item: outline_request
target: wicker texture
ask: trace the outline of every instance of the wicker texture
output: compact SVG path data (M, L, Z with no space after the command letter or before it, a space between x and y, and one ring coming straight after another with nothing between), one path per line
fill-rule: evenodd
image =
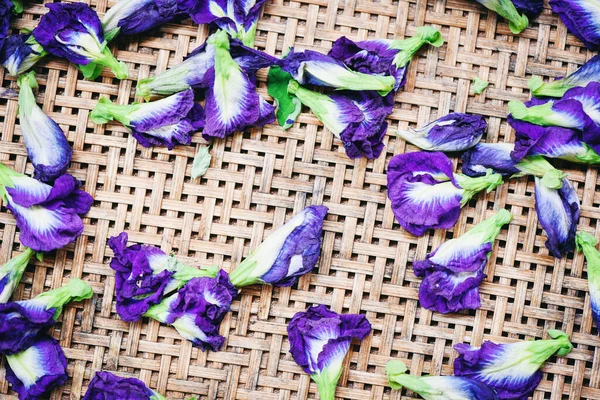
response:
M194 394L207 399L301 399L317 397L316 387L289 356L286 325L295 313L314 303L326 304L338 312L365 313L373 326L373 335L351 348L336 396L344 399L401 399L411 395L386 388L385 364L391 357L404 359L413 374L452 374L453 344L540 338L552 327L570 333L576 349L565 358L551 358L534 399L600 399L600 342L591 315L583 257L580 253L558 260L548 255L534 209L533 182L522 177L472 200L451 232L436 231L418 239L403 231L395 221L386 194L385 167L393 155L417 149L392 135L397 128L420 126L451 111L486 115L490 127L485 142L514 141L514 133L506 123L507 101L528 99L527 80L532 74L555 77L571 72L592 56L548 9L517 38L511 34L505 21L472 1L310 0L293 1L269 0L259 21L256 47L277 56L289 46L326 52L333 41L344 34L353 39L411 37L417 25L430 24L440 29L447 43L440 49L424 48L411 65L406 86L397 96L386 140L386 153L374 161L348 159L340 142L306 109L287 133L274 124L214 142L212 166L200 181L189 178L196 147L206 142L196 133L191 147L142 149L120 124L94 125L87 117L101 95L123 104L134 101L135 81L176 64L208 36L208 28L186 22L166 25L148 35L119 39L113 47L118 59L129 63L131 80L118 80L106 71L96 82L84 81L74 66L63 60L48 58L37 69L40 86L38 102L62 126L75 150L70 172L82 181L96 202L85 220L85 232L75 243L30 265L14 298L26 299L63 284L71 277L82 277L94 287L93 299L67 307L52 333L64 348L69 362L67 385L53 392L51 399L81 398L94 372L101 369L136 377L173 400ZM194 265L216 264L230 271L273 230L307 205L321 203L329 207L318 271L301 278L294 288L251 287L244 290L220 328L227 341L223 351L201 353L172 329L150 320L129 324L120 320L115 311L115 278L107 263L112 254L105 241L125 229L131 241L156 245ZM410 265L449 238L460 234L499 208L508 208L516 217L495 243L482 289L482 309L463 315L441 315L418 306L418 281ZM17 100L0 99L0 162L28 174L32 172L17 122ZM597 169L564 164L582 202L580 229L593 233L600 219ZM22 250L13 217L3 207L0 213L0 263ZM40 4L26 1L24 15L13 21L12 28L33 28L46 9ZM5 379L4 361L0 361L0 399L17 399ZM469 84L476 75L491 84L482 95L473 95ZM102 15L115 1L99 0L90 3ZM6 72L0 78L2 88L18 88ZM259 73L260 93L266 96L265 70Z

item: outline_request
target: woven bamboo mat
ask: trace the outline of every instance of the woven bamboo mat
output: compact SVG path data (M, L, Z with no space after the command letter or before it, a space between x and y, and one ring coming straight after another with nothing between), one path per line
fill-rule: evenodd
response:
M207 37L209 28L189 23L169 24L147 35L120 40L113 46L118 59L129 63L131 80L120 81L106 74L93 83L82 79L76 68L63 60L47 59L37 69L40 86L38 102L64 129L75 151L70 172L82 181L96 202L87 216L84 234L73 244L30 265L15 297L27 299L78 276L90 282L96 294L91 300L67 307L53 333L63 346L69 362L68 384L54 392L51 399L80 398L95 370L117 371L140 379L172 400L195 394L207 399L302 399L316 397L316 387L289 356L286 325L294 314L314 303L324 303L338 312L365 313L373 326L373 335L352 348L336 394L342 399L407 399L386 387L385 364L392 356L407 360L412 374L452 374L453 344L540 338L548 328L562 329L571 335L576 350L564 358L550 360L534 399L600 399L600 341L592 322L582 254L557 260L548 255L534 209L533 182L521 177L470 201L452 232L438 231L417 239L398 227L386 196L385 166L393 155L417 149L392 135L397 128L420 125L452 111L482 114L489 120L486 142L514 141L514 133L506 123L507 101L528 99L527 80L532 74L555 77L571 72L592 56L548 9L519 37L512 36L506 23L471 0L368 1L364 0L269 0L259 23L256 47L278 56L289 46L326 52L336 38L344 34L354 39L411 37L419 25L428 24L440 28L447 43L441 49L423 49L411 65L406 86L397 96L388 132L386 152L376 161L348 160L341 145L308 111L301 114L295 127L284 133L276 124L238 134L214 144L212 167L200 181L189 178L196 147L205 143L198 133L190 147L142 149L121 125L95 126L87 117L100 96L109 96L123 105L134 100L135 81L175 64ZM150 320L131 324L120 321L115 311L115 281L109 262L108 237L126 230L132 241L155 245L195 265L217 264L228 271L294 213L308 205L324 203L329 209L318 271L301 278L296 288L252 287L244 290L220 328L227 339L223 351L202 353L170 328ZM479 311L458 315L441 315L418 307L418 282L410 263L500 208L508 208L516 218L499 236L489 262L486 281L481 287L483 306ZM21 172L32 173L17 123L17 100L0 99L0 161ZM597 169L564 164L582 202L580 228L593 233L600 219ZM0 214L0 263L20 249L13 217L3 208ZM42 4L25 1L25 13L11 25L14 29L35 27L45 9ZM473 95L469 82L476 76L491 83L483 95ZM17 399L8 387L0 361L0 399ZM90 3L101 14L115 2L101 0ZM1 87L17 88L14 79L0 73ZM260 72L260 93L266 96L266 71Z

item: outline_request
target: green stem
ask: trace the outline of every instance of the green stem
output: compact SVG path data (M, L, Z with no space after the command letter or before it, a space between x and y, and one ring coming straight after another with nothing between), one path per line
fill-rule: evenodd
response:
M96 64L104 66L112 70L115 74L118 79L126 79L128 76L128 68L126 64L117 60L113 55L107 45L102 52L102 57L94 61Z
M504 209L501 209L494 215L488 218L476 225L460 237L460 239L474 237L474 240L482 243L493 242L500 232L502 227L510 222L513 217L511 213Z
M588 233L584 232L578 232L576 235L576 242L577 250L584 253L587 263L587 275L590 286L594 285L595 287L600 281L600 253L596 248L598 241L595 237Z
M574 126L570 118L564 118L564 116L553 110L553 101L550 101L544 104L528 107L522 102L513 100L509 102L508 106L513 118L541 126L555 126L567 128L580 128L576 125Z
M0 268L0 280L7 276L9 277L8 281L3 290L0 291L0 303L6 303L12 295L14 290L19 283L25 270L31 258L36 252L28 247L24 252L10 260Z
M93 291L89 284L77 278L72 278L67 285L41 294L30 300L44 305L46 309L56 308L57 310L54 316L56 320L62 311L62 307L67 303L73 301L80 301L92 297Z
M107 97L101 97L89 116L92 121L97 124L104 124L115 119L126 126L130 126L130 121L127 115L140 108L139 104L134 103L130 105L119 105L112 103Z
M320 400L334 400L335 396L336 386L340 376L341 376L341 369L340 372L337 376L337 379L332 379L326 372L316 373L311 375L311 379L316 383L319 392Z
M463 206L477 193L485 189L489 193L498 186L504 183L500 174L493 173L492 169L488 169L485 176L475 177L471 177L461 174L456 174L454 175L460 187L464 190L463 197L461 201L461 206Z
M288 85L288 92L298 98L300 102L310 108L317 118L322 121L325 126L335 135L339 137L340 133L344 130L346 126L340 123L337 115L333 115L336 109L335 103L329 96L315 92L300 86L298 82L291 80Z
M559 98L563 96L565 92L576 86L568 83L568 78L558 79L548 83L543 82L542 78L538 76L534 76L528 80L528 86L532 94L536 97L554 97Z
M416 35L410 38L401 40L395 40L390 43L390 48L402 50L394 57L394 63L398 69L407 65L412 59L418 50L425 44L429 44L435 47L439 47L443 45L444 41L440 32L435 28L428 26L421 26L416 29L417 33Z
M530 156L521 160L516 166L522 173L521 176L526 175L532 175L541 178L542 183L547 187L553 189L560 189L562 186L562 179L568 175L562 172L562 171L555 168L542 156L536 155L538 156Z
M255 269L257 264L257 260L250 256L240 263L229 276L231 282L234 287L239 288L259 283L261 283L260 279L252 274Z
M37 106L35 96L33 92L33 88L37 88L38 84L35 78L35 72L31 71L29 73L22 75L17 79L17 83L20 89L18 100L20 115L30 115L33 109L33 108Z

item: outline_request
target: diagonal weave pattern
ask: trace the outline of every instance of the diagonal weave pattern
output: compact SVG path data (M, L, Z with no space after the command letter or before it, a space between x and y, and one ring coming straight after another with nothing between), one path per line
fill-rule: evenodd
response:
M278 56L289 46L326 52L334 40L345 34L353 39L411 37L418 25L429 24L441 29L447 45L422 50L411 65L405 89L397 95L386 142L386 151L377 161L347 159L341 144L308 110L301 114L295 127L284 133L276 124L245 132L214 143L211 168L201 180L190 178L194 150L205 141L196 133L192 146L173 149L140 147L121 125L95 126L87 117L101 95L123 104L134 101L135 81L176 64L207 37L209 29L186 22L166 25L148 35L119 39L113 47L117 58L129 64L131 80L117 80L107 71L95 82L86 81L69 62L49 57L37 69L40 86L38 102L62 126L75 150L70 171L96 199L82 236L73 244L30 265L14 298L27 299L78 276L90 282L96 295L89 301L67 306L53 333L65 350L69 363L67 385L53 392L52 399L80 399L95 371L102 369L138 378L172 400L195 394L207 399L302 399L316 397L316 387L289 356L286 325L294 314L314 303L326 304L337 312L364 313L373 325L373 335L351 349L336 395L342 399L408 398L386 387L385 364L391 357L406 360L412 374L452 375L453 344L543 338L547 329L561 329L571 335L575 349L568 357L550 360L534 399L600 399L600 342L591 315L583 256L579 254L557 260L548 255L534 209L533 181L522 177L470 201L452 232L436 231L418 239L403 231L395 221L386 194L385 167L393 155L417 149L392 135L396 129L422 125L451 111L486 115L490 127L485 142L514 141L514 133L506 123L507 101L528 99L527 80L532 74L555 78L573 71L592 56L548 9L519 37L512 36L505 21L471 1L269 0L258 25L256 47ZM273 230L307 205L324 203L329 209L318 270L302 278L294 288L251 287L244 290L220 328L227 341L223 351L203 353L194 348L173 329L149 320L131 324L120 321L115 311L115 278L107 263L112 254L105 241L125 229L132 241L155 245L195 265L215 264L230 271ZM479 311L458 315L443 315L425 310L418 305L418 281L410 265L447 239L462 233L498 208L507 208L516 218L499 236L489 262L486 281L481 287L483 306ZM18 124L16 99L0 99L0 161L20 172L32 173ZM600 219L597 169L564 164L582 202L580 229L593 233ZM0 263L22 250L14 219L3 207L0 213ZM25 1L25 13L11 24L13 29L33 28L46 9L41 4ZM0 363L0 399L17 399L6 383L3 359ZM491 84L482 95L473 95L469 83L476 75ZM102 15L115 1L93 0L90 4ZM6 72L0 76L2 88L18 88ZM259 92L267 97L263 69Z

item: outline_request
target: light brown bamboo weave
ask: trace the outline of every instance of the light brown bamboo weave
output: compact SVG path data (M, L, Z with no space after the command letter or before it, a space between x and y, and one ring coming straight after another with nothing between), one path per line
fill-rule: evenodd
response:
M326 52L333 41L344 34L354 39L411 37L418 25L429 24L441 29L446 43L441 49L425 48L412 63L405 89L397 95L383 155L375 161L347 159L341 145L308 110L301 114L296 125L286 133L274 124L214 142L212 167L201 180L190 179L191 164L197 146L205 143L199 133L194 136L193 145L172 150L140 147L121 125L97 126L87 119L99 96L108 96L122 104L134 101L135 79L146 77L177 63L208 36L208 28L190 23L170 24L146 35L120 40L113 46L117 58L129 64L131 79L119 81L106 71L96 82L86 81L70 63L51 57L38 66L39 104L62 126L75 150L70 172L81 180L96 202L85 220L85 232L75 243L30 265L14 297L24 300L79 276L90 282L96 295L90 300L69 306L52 332L59 339L69 361L67 385L53 392L51 399L80 399L95 371L102 369L138 378L172 400L196 395L208 399L301 399L317 397L316 387L289 356L286 326L294 314L315 303L324 303L337 312L366 314L373 326L373 334L350 350L336 396L347 399L400 399L412 396L386 388L385 363L392 358L404 359L413 374L452 375L453 344L543 338L547 328L562 329L571 335L575 348L568 357L549 360L534 399L600 399L600 342L591 315L583 257L580 253L558 260L548 255L534 209L533 181L521 178L471 200L453 231L436 231L418 239L403 231L395 221L386 194L385 167L393 155L417 149L394 137L394 130L423 124L452 111L484 114L490 124L485 142L514 141L514 133L505 121L508 100L528 100L527 80L532 74L555 78L573 71L592 56L548 9L518 37L511 34L505 21L472 1L462 0L397 1L335 0L268 1L258 25L256 47L276 56L289 46ZM215 264L230 271L277 226L310 203L329 206L319 267L292 288L251 287L244 290L220 328L227 341L223 351L202 353L170 328L153 321L125 324L115 313L115 278L107 263L112 254L105 241L125 229L131 241L156 245L192 264ZM449 238L458 235L499 208L508 208L516 217L495 243L487 270L488 278L482 286L483 308L461 316L432 313L418 306L418 283L410 264ZM32 172L20 134L16 100L0 99L0 162L27 174ZM594 233L600 218L597 168L563 164L582 202L580 229ZM3 208L0 214L0 263L21 251L13 217ZM25 0L25 13L11 24L14 29L35 27L45 7ZM17 399L5 380L4 361L0 361L0 399ZM476 76L491 83L482 96L470 92L470 81ZM90 3L102 15L115 1L101 0ZM13 78L0 73L1 87L18 88ZM260 93L266 96L266 71L260 72Z

